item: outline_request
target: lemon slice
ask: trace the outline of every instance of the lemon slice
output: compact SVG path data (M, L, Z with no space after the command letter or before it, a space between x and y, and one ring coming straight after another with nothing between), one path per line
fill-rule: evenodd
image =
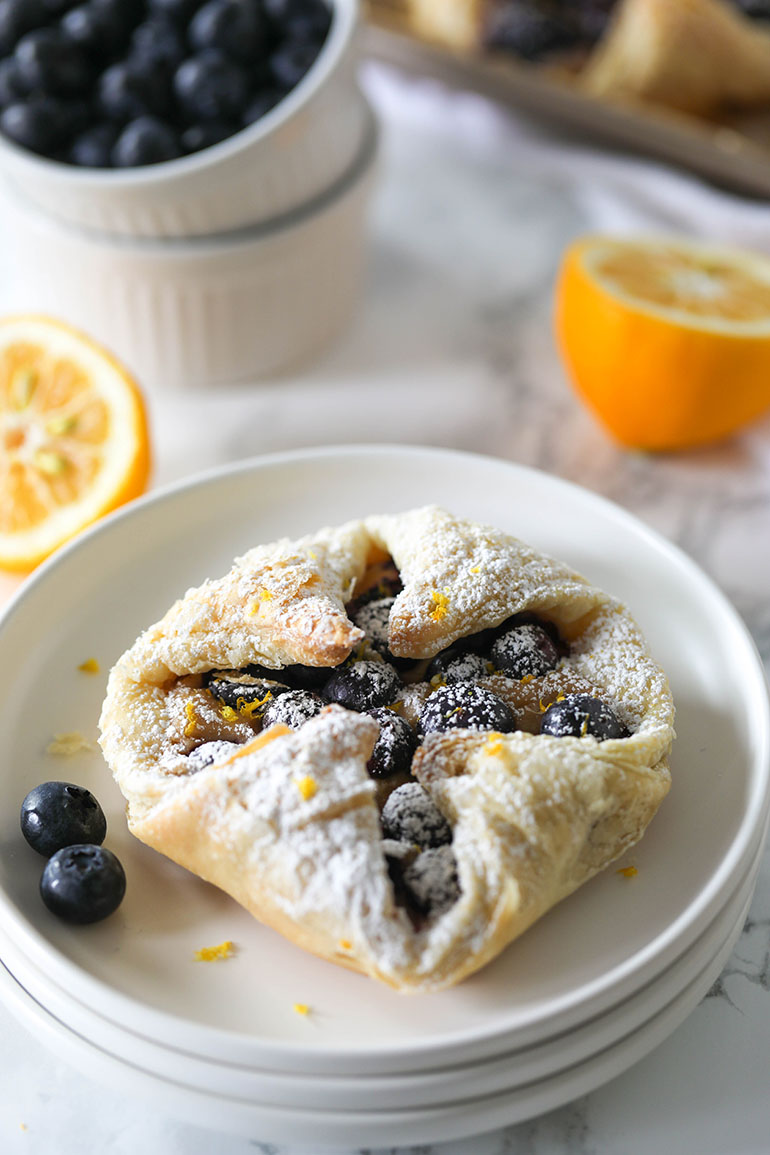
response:
M103 515L144 492L151 466L146 408L139 387L120 364L88 337L55 320L34 315L0 319L0 567L17 571L29 571L62 544Z
M574 242L564 255L556 292L556 333L564 363L577 392L616 439L626 446L656 450L678 449L708 443L731 434L770 407L770 259L757 254L680 240L626 240L594 235Z

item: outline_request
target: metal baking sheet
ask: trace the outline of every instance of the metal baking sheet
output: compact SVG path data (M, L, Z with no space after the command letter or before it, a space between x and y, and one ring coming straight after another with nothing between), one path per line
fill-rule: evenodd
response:
M731 190L763 199L770 197L770 109L757 114L710 122L649 105L627 105L600 100L586 94L567 71L528 63L512 57L475 52L458 52L420 40L412 34L393 0L370 0L364 34L364 49L367 55L414 73L430 76L455 87L462 87L581 132L597 140L685 168Z

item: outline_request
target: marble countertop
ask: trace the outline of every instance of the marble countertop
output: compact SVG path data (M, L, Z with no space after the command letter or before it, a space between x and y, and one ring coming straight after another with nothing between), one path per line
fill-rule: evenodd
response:
M560 252L574 235L615 218L623 226L672 224L704 232L716 220L724 239L747 239L747 223L770 234L763 209L683 183L674 201L658 202L652 166L627 167L599 157L581 170L548 131L481 108L479 103L372 68L365 79L384 126L380 177L371 220L367 278L353 327L331 352L297 377L182 397L153 392L150 399L158 486L208 467L269 451L328 443L391 442L451 446L539 467L611 499L681 546L721 587L745 620L766 663L770 654L770 418L759 422L728 443L694 453L658 457L620 451L594 423L567 386L553 344L550 316L553 280ZM770 1102L766 1091L770 1045L770 857L765 858L748 921L723 975L687 1021L646 1058L599 1090L543 1117L482 1137L413 1149L413 1155L641 1155L678 1150L708 1155L761 1155L770 1149ZM57 1061L0 1006L0 1149L7 1155L72 1155L99 1151L117 1155L203 1155L215 1150L237 1155L299 1155L300 1148L218 1137L124 1100ZM690 188L704 215L681 213Z

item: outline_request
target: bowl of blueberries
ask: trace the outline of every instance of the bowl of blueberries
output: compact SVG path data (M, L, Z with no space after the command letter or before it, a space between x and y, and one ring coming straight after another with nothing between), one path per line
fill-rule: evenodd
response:
M153 238L202 236L267 223L323 197L355 164L365 143L370 113L355 77L358 0L0 0L0 171L13 192L65 223L112 236Z

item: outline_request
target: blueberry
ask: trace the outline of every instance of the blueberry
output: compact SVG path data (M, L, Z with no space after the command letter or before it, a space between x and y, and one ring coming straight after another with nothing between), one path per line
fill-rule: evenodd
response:
M418 782L410 782L398 787L390 794L382 810L381 821L384 837L417 846L423 849L449 844L452 839L452 831L448 822L425 789Z
M268 88L253 96L247 104L242 116L242 125L246 127L258 121L278 104L285 94L277 88Z
M380 731L371 756L367 763L367 771L372 778L387 778L399 773L409 772L412 756L416 747L416 737L411 727L406 720L386 707L379 707L368 711L379 723Z
M106 834L106 818L99 803L89 790L71 783L60 781L49 781L36 786L25 797L21 807L20 823L22 832L29 845L39 853L48 857L64 847L84 842L102 844Z
M524 59L536 61L556 51L572 46L577 41L577 30L570 14L548 10L539 6L532 0L519 0L518 4L501 6L492 9L486 23L484 34L485 46L512 52Z
M245 105L249 94L250 83L246 71L238 64L211 50L188 58L174 73L174 90L180 107L189 120L219 120L238 116Z
M51 912L68 922L84 924L100 921L114 912L124 897L126 886L125 874L119 859L109 850L101 846L90 844L77 844L60 849L49 860L44 869L40 884L40 892L44 903Z
M0 0L0 55L6 55L12 52L20 39L29 32L43 25L49 16L41 0Z
M401 880L409 898L420 913L427 917L435 917L444 913L455 904L460 895L460 890L457 872L457 864L450 846L446 845L425 850L410 863L404 866L401 875Z
M428 698L420 716L418 730L423 735L435 732L443 732L455 729L466 729L511 732L517 728L517 718L513 711L500 697L472 682L458 682L438 689Z
M323 695L326 700L356 711L364 712L379 706L385 706L393 703L401 686L401 681L395 669L387 663L364 660L336 669L323 688Z
M280 671L282 679L287 681L293 688L308 689L321 689L326 683L335 668L306 666L297 664L285 667Z
M117 52L124 46L125 40L124 30L113 21L108 14L90 3L85 3L73 8L63 16L60 25L63 35L72 43L96 60L101 61Z
M214 740L202 744L191 752L187 757L188 768L193 774L213 764L217 761L228 757L238 749L239 744L223 740Z
M465 650L460 646L449 648L434 657L429 664L426 673L429 680L438 677L447 684L471 681L485 676L489 673L488 662L480 655L472 651Z
M549 634L538 624L523 624L516 626L502 634L493 644L491 651L491 658L495 668L510 677L519 680L525 677L540 677L557 666L559 659L558 650Z
M268 676L257 675L235 672L216 672L208 676L206 686L210 693L224 705L248 716L260 717L271 702L279 696L290 692L290 686L269 677L276 672L264 671Z
M575 736L579 737L590 736L600 741L628 736L628 731L611 707L600 699L587 694L573 694L557 700L550 705L542 715L540 733L556 737Z
M64 95L82 92L88 88L92 79L92 71L84 52L58 28L43 28L28 33L18 42L15 53L20 80L29 91L39 90L50 95Z
M214 49L234 58L249 61L255 60L263 49L265 32L261 9L250 0L208 0L197 12L190 23L188 31L188 39L191 46L197 52Z
M150 11L172 19L185 27L201 4L201 0L147 0Z
M209 121L193 125L183 131L181 135L181 144L185 152L192 153L217 144L233 135L238 131L238 126L231 121Z
M114 25L125 33L130 32L145 15L145 0L90 0L91 4L109 19Z
M0 132L16 143L37 153L44 155L50 155L55 151L60 141L58 117L58 106L48 97L34 97L22 103L10 104L0 114Z
M96 168L106 168L112 165L111 155L119 130L117 126L110 122L101 122L94 125L76 137L70 149L69 158L70 162L83 167Z
M317 45L290 41L282 45L271 54L268 61L270 74L274 83L279 87L287 91L295 87L306 74L317 57L318 53Z
M103 72L98 81L96 104L102 115L120 123L146 116L161 116L169 111L171 96L168 79L157 70L139 61L131 59L114 63Z
M10 104L18 102L26 93L26 89L20 78L16 58L11 56L0 61L0 106L5 107Z
M177 135L171 127L163 121L155 117L147 115L138 117L130 122L122 131L112 150L112 162L115 167L133 167L165 162L181 156L181 149Z
M77 5L80 0L42 0L42 5L49 17L59 17Z
M390 656L388 641L389 615L395 600L392 596L369 601L351 611L351 619L358 628L364 631L367 640L372 648L386 658Z
M183 35L174 23L160 18L151 18L140 24L134 31L131 42L131 56L145 65L156 65L172 71L179 65L186 55L186 48Z
M318 714L324 707L324 702L318 695L306 690L294 690L274 698L269 703L263 714L263 728L278 724L283 724L294 730L298 729L307 721Z

